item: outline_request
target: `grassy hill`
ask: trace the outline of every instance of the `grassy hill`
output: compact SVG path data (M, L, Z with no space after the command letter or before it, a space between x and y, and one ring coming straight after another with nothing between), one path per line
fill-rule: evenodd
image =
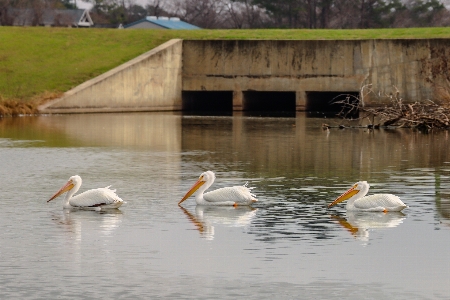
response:
M55 97L87 80L115 67L173 38L190 39L301 39L305 40L326 39L379 39L402 38L450 38L450 28L379 29L359 30L243 30L134 30L100 29L55 28L35 27L0 27L0 102L19 103L31 105L43 99Z

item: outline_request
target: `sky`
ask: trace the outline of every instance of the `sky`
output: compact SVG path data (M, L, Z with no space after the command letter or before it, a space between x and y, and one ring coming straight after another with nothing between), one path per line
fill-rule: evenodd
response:
M91 8L92 6L92 4L84 2L80 0L76 0L77 7L80 8L86 9L87 8Z

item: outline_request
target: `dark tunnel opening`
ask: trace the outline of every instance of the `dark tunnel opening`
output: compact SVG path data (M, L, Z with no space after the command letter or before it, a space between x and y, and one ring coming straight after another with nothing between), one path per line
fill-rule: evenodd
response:
M233 91L182 91L182 110L190 114L199 115L232 115L233 107Z
M353 118L358 117L359 113L357 109L350 111L350 107L345 105L344 103L335 103L340 101L345 102L351 105L357 105L359 102L359 92L349 91L351 92L336 92L329 91L325 92L306 92L306 109L308 116L317 117L336 117L341 111L348 118Z
M243 113L248 116L295 116L296 112L296 92L266 91L244 91L242 105ZM308 116L315 117L336 117L338 113L343 112L347 118L353 118L358 117L359 113L356 109L352 111L342 103L335 102L343 101L356 106L359 102L359 92L350 91L346 92L322 91L310 91L306 93L306 105L305 109ZM233 115L233 91L182 91L182 110L186 113L196 115Z
M296 92L265 91L243 91L243 109L245 115L272 116L290 116L295 117L296 109Z

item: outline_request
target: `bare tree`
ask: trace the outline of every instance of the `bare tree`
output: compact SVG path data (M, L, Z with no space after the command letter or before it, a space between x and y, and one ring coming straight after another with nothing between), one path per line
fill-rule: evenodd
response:
M333 12L334 17L331 17L328 21L328 28L356 28L358 20L354 17L357 15L357 8L354 4L354 1L342 0L334 1Z
M333 0L322 0L320 6L320 27L323 28L328 28L328 24L329 24L332 12L331 9L332 11Z
M227 5L225 6L225 10L228 15L228 18L232 28L236 28L240 29L244 28L245 24L245 18L243 14L243 7L242 2L232 1Z
M263 26L263 23L268 21L268 17L263 9L253 4L251 0L232 0L225 4L225 14L227 22L231 28L259 28Z
M370 28L428 26L448 26L450 22L450 13L443 3L447 1L450 5L450 0L424 0L420 1L412 0L147 0L145 8L148 15L163 16L177 16L186 21L204 28L260 28L264 27L289 28ZM137 3L144 5L142 0L80 0L94 4L94 9L91 15L98 14L111 22L134 20L142 16L143 12ZM46 2L55 0L0 0L1 1L25 1ZM0 21L6 15L0 11Z
M0 25L13 25L14 15L10 8L13 1L14 0L0 0Z
M196 25L202 28L221 28L225 23L225 19L223 13L225 11L224 0L174 0L174 14L178 16L182 19L189 23Z
M146 7L145 7L148 13L148 15L160 17L158 16L166 16L167 12L166 11L167 1L159 0L148 0L147 3Z

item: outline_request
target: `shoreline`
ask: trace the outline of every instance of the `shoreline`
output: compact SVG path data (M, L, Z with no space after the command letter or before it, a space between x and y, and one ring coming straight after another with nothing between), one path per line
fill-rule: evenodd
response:
M39 113L38 106L43 104L54 99L61 97L64 94L60 92L46 92L35 96L30 99L4 99L0 94L0 118L5 117L12 117L24 115L34 115Z

